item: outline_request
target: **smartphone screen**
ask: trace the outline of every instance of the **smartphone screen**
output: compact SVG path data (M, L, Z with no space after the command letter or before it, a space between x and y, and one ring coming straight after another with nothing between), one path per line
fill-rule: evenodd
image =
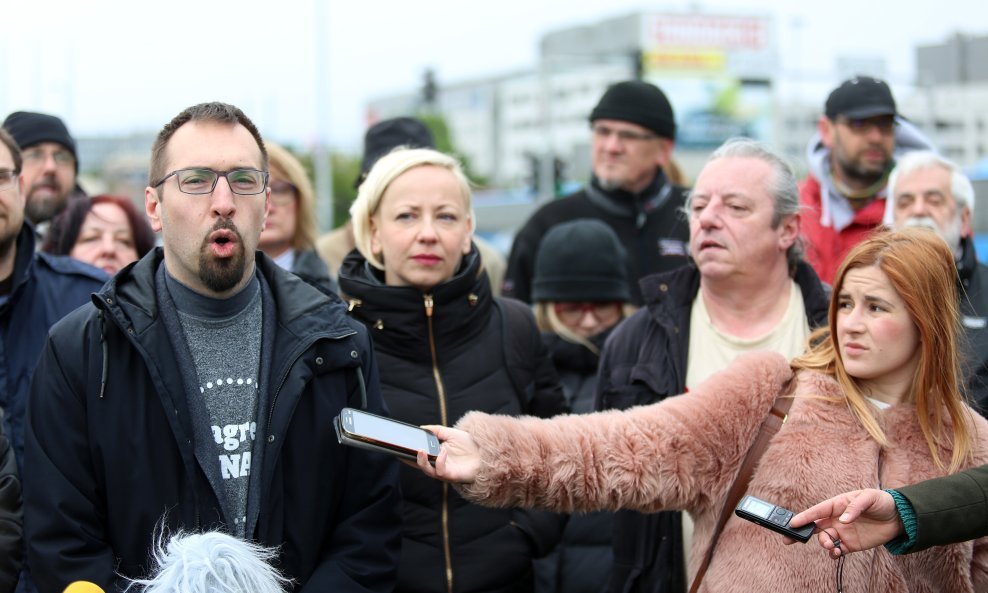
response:
M776 506L756 498L747 495L742 501L740 508L754 514L766 519L771 516Z
M438 443L433 435L424 429L350 408L343 417L345 430L357 438L367 441L396 446L413 452L421 450L434 455L438 453L437 447ZM352 419L352 426L347 425Z

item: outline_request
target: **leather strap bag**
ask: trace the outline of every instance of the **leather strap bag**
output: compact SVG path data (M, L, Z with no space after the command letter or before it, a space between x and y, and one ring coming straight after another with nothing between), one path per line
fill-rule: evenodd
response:
M736 478L728 491L728 495L704 558L692 583L689 593L696 593L711 561L713 553L720 535L726 523L733 513L733 511L745 493L752 477L755 466L767 448L770 441L787 419L787 414L793 400L791 394L792 378L783 388L775 400L760 428L757 436L744 459Z

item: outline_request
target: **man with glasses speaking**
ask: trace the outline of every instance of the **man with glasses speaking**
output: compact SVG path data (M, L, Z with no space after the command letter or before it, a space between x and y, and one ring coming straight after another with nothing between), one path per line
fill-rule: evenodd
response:
M162 235L162 246L119 274L94 298L94 305L77 310L53 330L41 356L30 399L27 458L32 470L25 482L25 521L29 564L42 591L58 591L77 579L94 582L108 591L124 587L126 579L149 575L152 553L163 532L220 530L279 549L278 566L303 591L391 591L395 580L400 526L396 460L337 444L331 420L346 406L384 413L375 361L365 328L347 317L342 303L289 274L256 249L270 206L267 153L256 127L238 108L220 102L188 107L162 129L153 146L145 205L152 227Z
M642 81L626 81L610 86L590 115L592 138L591 155L593 174L590 184L580 191L547 204L536 211L516 235L510 254L503 294L531 303L531 284L535 269L535 259L539 244L549 229L558 224L581 218L596 218L609 225L618 236L627 254L627 276L631 281L631 303L642 305L642 296L637 281L646 275L670 270L687 263L688 226L680 211L685 201L685 189L674 185L667 175L675 142L676 125L671 105L664 93L656 86Z

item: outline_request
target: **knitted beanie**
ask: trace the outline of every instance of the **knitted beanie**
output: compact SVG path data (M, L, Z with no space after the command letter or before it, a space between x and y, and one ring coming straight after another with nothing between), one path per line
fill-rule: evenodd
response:
M52 142L62 145L72 154L78 171L78 159L75 142L62 120L55 116L32 112L18 111L10 114L3 122L3 126L11 135L22 150L43 142Z
M606 119L624 121L636 124L653 131L659 136L674 140L676 133L676 126L672 107L667 97L657 86L641 81L622 81L609 87L591 113L589 120Z
M551 228L541 241L535 260L535 271L532 286L532 298L533 302L546 301L631 301L627 272L626 253L615 232L601 220L585 218L559 224Z

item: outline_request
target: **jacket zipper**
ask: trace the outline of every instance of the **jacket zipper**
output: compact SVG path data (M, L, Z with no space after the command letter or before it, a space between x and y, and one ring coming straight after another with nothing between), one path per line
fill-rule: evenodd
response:
M448 421L446 404L445 391L438 365L433 324L434 301L432 295L426 294L423 297L428 330L433 376L436 384L440 408L440 424L448 427ZM447 589L447 593L453 593L454 587L449 527L449 484L442 483L442 497L441 518Z

